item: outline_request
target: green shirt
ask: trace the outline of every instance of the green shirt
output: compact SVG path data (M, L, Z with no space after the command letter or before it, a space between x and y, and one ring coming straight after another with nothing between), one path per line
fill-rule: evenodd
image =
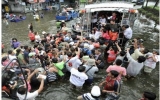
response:
M63 74L62 70L64 67L65 62L64 61L60 61L62 62L54 63L55 66L58 70L58 75L63 76L64 76L64 72Z
M21 64L25 64L23 62L24 58L23 54L20 54L17 56L20 63Z

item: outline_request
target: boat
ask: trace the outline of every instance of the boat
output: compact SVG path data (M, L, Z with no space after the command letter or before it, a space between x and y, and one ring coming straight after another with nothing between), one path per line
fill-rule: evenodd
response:
M72 20L72 19L80 17L79 16L79 12L74 10L70 8L71 9L68 8L67 12L65 12L57 13L56 18L57 21L65 20L66 21Z
M10 22L18 22L22 21L26 19L26 16L22 16L21 18L19 17L14 16L16 17L14 17L10 19L9 18Z

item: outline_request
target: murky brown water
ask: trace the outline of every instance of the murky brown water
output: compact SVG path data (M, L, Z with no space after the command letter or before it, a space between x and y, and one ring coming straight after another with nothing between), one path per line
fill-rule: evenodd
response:
M26 14L27 18L27 19L21 22L15 23L10 23L9 21L9 26L6 27L3 22L2 24L2 41L5 45L7 48L5 49L6 51L10 49L10 44L11 38L15 37L24 45L31 45L30 41L28 38L28 24L32 22L34 30L38 32L42 35L41 32L44 31L49 32L54 34L57 30L55 24L55 12L51 11L47 11L43 13L45 14L44 18L39 21L35 21L31 13L30 14ZM119 100L138 100L141 96L144 90L152 91L156 93L159 98L159 88L158 90L159 84L159 67L157 66L155 70L154 69L150 76L148 75L144 75L143 73L139 75L133 80L124 81L121 88L121 96ZM56 83L45 88L43 92L38 96L36 100L76 100L76 97L84 93L89 92L90 92L91 87L87 87L85 86L84 90L77 91L73 90L71 90L69 84L70 86L69 81L64 81L66 82L56 82ZM149 48L150 49L155 48L159 48L158 45L158 37L154 34L159 34L155 32L152 32L152 29L146 28L143 29L149 32L143 32L145 31L138 32L137 29L134 29L134 36L142 37L145 41L144 42L145 46ZM106 75L105 70L101 70L100 74L99 72L97 78L95 78L95 83L93 84L98 85L103 79L104 81L105 75ZM155 42L151 40L150 39L156 40L155 41ZM72 22L68 22L66 23L70 23Z

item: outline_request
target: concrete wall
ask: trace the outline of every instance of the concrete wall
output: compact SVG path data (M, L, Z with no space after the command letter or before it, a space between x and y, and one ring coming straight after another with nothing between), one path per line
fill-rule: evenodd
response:
M13 5L10 5L12 12L24 12L25 8L25 6L21 5L16 5L16 6L12 4Z

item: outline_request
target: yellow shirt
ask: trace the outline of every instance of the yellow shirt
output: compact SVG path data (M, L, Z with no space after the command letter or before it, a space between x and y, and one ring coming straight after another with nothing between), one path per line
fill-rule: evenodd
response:
M132 55L130 56L135 60L137 60L139 56L143 56L143 54L138 50L140 49L136 49Z

